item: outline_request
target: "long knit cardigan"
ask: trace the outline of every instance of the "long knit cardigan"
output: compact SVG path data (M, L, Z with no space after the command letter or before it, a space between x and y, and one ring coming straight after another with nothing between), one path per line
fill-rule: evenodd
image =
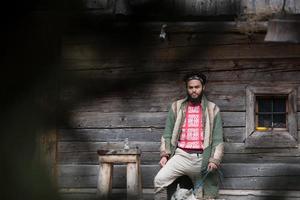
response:
M204 95L201 102L203 117L204 142L203 160L202 162L201 171L205 171L207 168L209 162L215 163L218 167L219 166L223 156L224 152L223 133L222 122L219 107L212 102L208 101ZM185 119L185 115L187 103L187 98L186 98L173 102L169 111L164 132L161 138L161 146L160 148L161 156L166 156L171 157L174 155L181 132L181 128L183 123ZM214 198L218 196L218 175L215 171L208 174L204 182L203 189L203 194L205 198Z

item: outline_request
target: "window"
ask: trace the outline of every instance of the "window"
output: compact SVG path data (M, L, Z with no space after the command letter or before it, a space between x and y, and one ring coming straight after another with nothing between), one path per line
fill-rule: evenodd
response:
M246 147L255 148L274 148L297 147L298 145L297 138L298 140L297 129L297 93L295 88L289 87L257 87L251 86L246 88L246 139L245 141Z
M288 118L287 96L281 96L273 95L275 96L268 95L270 96L256 96L255 117L257 130L287 130L287 116Z

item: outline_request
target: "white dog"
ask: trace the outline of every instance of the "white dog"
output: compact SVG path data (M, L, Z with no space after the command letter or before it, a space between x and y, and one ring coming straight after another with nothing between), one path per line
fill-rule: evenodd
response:
M193 189L187 190L189 189L181 188L180 187L178 183L177 188L174 194L172 195L171 200L197 200L194 195L193 193Z
M221 199L207 198L203 198L197 199L194 194L192 189L189 190L184 188L180 188L179 184L178 183L177 188L174 194L172 195L171 200L203 200L201 199L210 200L224 200L226 199Z

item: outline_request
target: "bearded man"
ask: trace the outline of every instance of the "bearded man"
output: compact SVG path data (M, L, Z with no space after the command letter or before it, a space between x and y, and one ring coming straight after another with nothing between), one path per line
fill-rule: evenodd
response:
M160 162L161 168L154 180L155 194L154 200L162 200L167 199L167 187L175 180L179 177L185 175L189 176L193 183L195 193L197 198L216 198L218 195L218 176L217 169L219 169L224 152L223 133L222 122L219 108L215 103L208 101L204 94L206 80L206 76L201 73L190 73L185 76L184 79L186 85L187 97L179 100L172 103L168 115L164 132L161 139L160 153L161 157ZM195 188L196 184L202 181L202 187Z

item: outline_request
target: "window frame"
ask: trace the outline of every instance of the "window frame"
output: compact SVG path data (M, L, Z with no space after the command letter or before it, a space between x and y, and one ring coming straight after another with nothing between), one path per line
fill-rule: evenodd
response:
M264 86L248 86L246 89L246 137L245 144L246 148L298 148L297 113L297 89L293 87L289 86L278 86L274 87ZM255 109L256 103L256 96L265 96L278 96L283 95L287 96L288 111L287 118L287 130L258 131L256 129Z

